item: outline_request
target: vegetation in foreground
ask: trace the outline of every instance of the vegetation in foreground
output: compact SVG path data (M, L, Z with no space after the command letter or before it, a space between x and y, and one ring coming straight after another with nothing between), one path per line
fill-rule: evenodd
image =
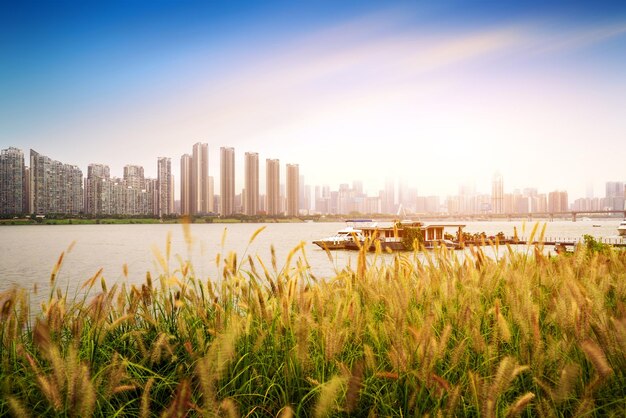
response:
M244 254L243 261L234 254L215 257L222 273L219 283L195 276L192 266L180 257L171 263L168 243L164 255L156 253L163 272L156 278L147 275L143 286L116 285L109 287L97 273L82 285L89 296L74 298L55 289L35 319L29 317L27 292L15 289L0 295L0 415L43 416L272 416L626 416L626 252L579 246L574 254L547 258L537 246L521 252L509 249L498 259L486 255L497 248L472 248L460 257L442 248L419 259L416 253L397 254L390 258L359 253L357 266L341 269L334 278L318 279L311 274L302 247L295 249L281 268L273 256L269 264ZM62 261L61 257L50 278L54 283Z

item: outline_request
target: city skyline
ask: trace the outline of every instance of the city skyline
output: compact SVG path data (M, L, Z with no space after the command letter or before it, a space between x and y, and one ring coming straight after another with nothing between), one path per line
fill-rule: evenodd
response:
M30 166L26 166L24 153L19 148L11 147L0 151L0 215L33 213L40 215L59 213L64 214L151 216L219 214L223 216L242 214L246 215L293 216L316 214L418 214L422 213L457 214L515 214L614 211L625 211L626 181L606 181L604 197L597 196L588 188L586 198L572 196L563 188L545 191L530 186L520 189L505 188L503 175L497 170L492 177L491 194L480 192L471 183L460 184L456 194L440 195L420 195L417 189L395 179L387 178L383 189L371 196L366 193L361 180L353 180L352 185L342 182L335 191L328 185L310 185L299 172L299 164L286 163L284 168L285 182L281 183L279 159L266 159L266 195L261 194L259 187L259 155L255 152L246 152L245 187L241 189L234 188L236 174L234 168L235 149L228 147L220 147L221 161L219 169L221 173L220 194L214 196L213 177L208 175L206 160L208 149L207 144L195 143L193 157L188 154L181 155L181 173L178 188L171 170L171 157L159 157L157 161L158 175L156 179L144 176L144 167L136 165L124 165L123 178L112 176L109 165L95 163L89 164L86 177L78 166L55 160L30 149ZM192 190L205 190L207 195L199 200ZM175 200L175 192L180 187L181 200ZM199 202L194 209L191 201Z
M571 196L583 196L590 183L599 194L605 181L622 180L621 158L617 152L626 131L626 5L615 1L583 5L566 2L526 2L520 5L447 1L434 3L386 2L245 3L247 7L189 1L173 2L66 2L59 6L46 2L3 3L0 14L0 54L8 65L0 65L0 148L32 148L85 169L92 162L107 164L117 173L127 164L145 166L146 176L158 177L153 160L163 155L171 157L171 172L177 177L181 171L179 157L189 152L190 143L209 144L209 167L219 167L218 147L227 146L236 149L235 172L244 173L244 152L256 152L285 161L297 161L308 184L333 184L360 179L370 194L385 187L386 178L401 179L426 194L455 194L459 184L472 179L477 190L490 191L493 170L499 170L513 189L533 186L547 191L562 187L566 178ZM244 176L235 176L237 191L244 186Z

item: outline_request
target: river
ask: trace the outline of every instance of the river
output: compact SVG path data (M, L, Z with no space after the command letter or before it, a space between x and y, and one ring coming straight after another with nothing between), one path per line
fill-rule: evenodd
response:
M178 258L191 261L196 277L217 281L219 276L216 265L216 254L226 255L232 251L236 252L239 260L249 255L261 258L268 268L271 264L271 244L275 247L278 269L282 267L290 251L302 242L312 273L319 278L328 277L348 264L355 265L356 253L341 251L332 252L330 261L326 253L311 243L315 239L331 235L346 225L342 223L273 223L269 224L190 224L191 246L186 242L182 226L177 224L81 225L50 225L0 226L0 292L17 285L28 289L39 288L39 294L45 293L49 286L50 274L61 253L65 253L57 284L72 293L101 268L107 283L121 282L142 283L148 271L155 275L163 271L155 256L155 249L165 254L167 236L171 236L170 270L174 270L180 266ZM618 219L577 222L565 221L546 222L546 237L579 238L585 233L601 239L617 239ZM512 222L467 222L465 232L483 232L493 236L501 231L511 237L515 226L520 237L528 236L534 223ZM263 230L249 246L251 235L262 226ZM226 230L223 248L221 241Z

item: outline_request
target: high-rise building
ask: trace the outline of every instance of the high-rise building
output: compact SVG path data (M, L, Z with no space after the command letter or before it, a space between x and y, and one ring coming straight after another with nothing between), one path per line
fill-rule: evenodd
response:
M298 164L286 164L286 216L298 216L299 212L299 168Z
M220 147L220 215L227 216L234 213L235 195L235 163L234 148L230 147Z
M106 184L110 179L110 169L107 164L89 164L85 181L84 198L84 212L92 215L111 214L108 204L110 197L106 193L107 189Z
M298 204L299 210L309 209L304 207L305 199L305 180L303 175L299 175L299 191Z
M605 205L609 210L624 210L625 196L625 191L624 182L614 181L612 182L606 182L606 186Z
M167 157L159 157L157 165L157 176L158 198L157 215L160 217L174 213L174 201L173 178L171 171L171 159Z
M504 213L504 197L503 178L501 174L497 171L493 176L492 185L492 212L498 214Z
M11 147L1 151L0 156L0 214L21 214L28 211L27 206L25 168L23 152L19 149Z
M192 155L184 154L181 158L181 210L183 214L206 214L212 210L212 197L210 191L208 171L209 164L208 159L208 144L199 142L193 145Z
M212 213L216 212L215 194L214 177L209 175L208 180L208 192L209 200L208 211Z
M303 208L306 212L308 215L312 209L311 197L312 193L312 186L307 184L304 187L304 199Z
M104 164L89 164L87 178L85 179L84 212L96 216L118 215L129 216L154 216L158 207L158 199L155 203L156 188L154 184L157 180L144 178L144 170L142 166L128 165L124 167L124 178L111 177L109 166Z
M569 211L568 196L567 191L553 191L548 194L548 211L552 213L565 212Z
M266 159L266 210L268 215L273 216L280 214L280 164L278 159Z
M208 144L199 142L194 144L192 152L191 171L191 212L195 214L204 214L210 212L210 202L208 178L209 177Z
M245 188L243 196L244 213L247 215L256 215L259 209L259 172L258 153L250 152L245 152Z
M42 155L31 149L30 154L30 197L32 212L36 214L79 214L83 209L83 180L82 171L76 166L59 162Z
M352 187L355 192L355 193L360 195L364 194L363 183L362 181L358 180L353 180L353 185Z
M180 188L181 197L180 202L180 206L181 214L186 215L192 214L191 207L192 171L192 158L189 154L185 154L181 156L180 168L181 168Z
M32 213L32 209L30 205L30 188L31 184L30 179L30 167L25 167L24 174L23 187L24 185L23 192L23 209L24 213Z
M136 165L126 165L123 170L124 181L126 186L137 190L141 190L145 189L144 167Z
M395 205L395 182L392 178L387 178L385 185L385 189L382 195L383 199L383 211L388 214L395 213L396 210Z

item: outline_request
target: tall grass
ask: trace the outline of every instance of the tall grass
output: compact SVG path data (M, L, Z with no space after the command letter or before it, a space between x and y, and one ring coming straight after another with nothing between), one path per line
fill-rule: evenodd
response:
M591 416L626 416L626 253L617 251L598 253L581 246L571 256L548 257L532 245L522 252L509 249L498 259L485 255L490 249L470 248L462 256L442 248L418 258L414 253L398 253L393 258L367 257L364 249L359 253L356 271L349 267L337 271L335 277L317 279L311 275L302 244L291 252L282 266L273 254L269 262L249 255L220 254L215 258L222 276L217 282L195 276L192 265L180 257L172 261L168 243L164 252L153 250L162 271L153 277L148 273L142 286L106 283L98 273L84 282L84 298L74 298L54 289L34 321L28 310L28 293L18 288L0 294L0 415L31 416L283 416ZM183 228L189 245L194 244L188 227ZM60 256L52 282L63 262Z

